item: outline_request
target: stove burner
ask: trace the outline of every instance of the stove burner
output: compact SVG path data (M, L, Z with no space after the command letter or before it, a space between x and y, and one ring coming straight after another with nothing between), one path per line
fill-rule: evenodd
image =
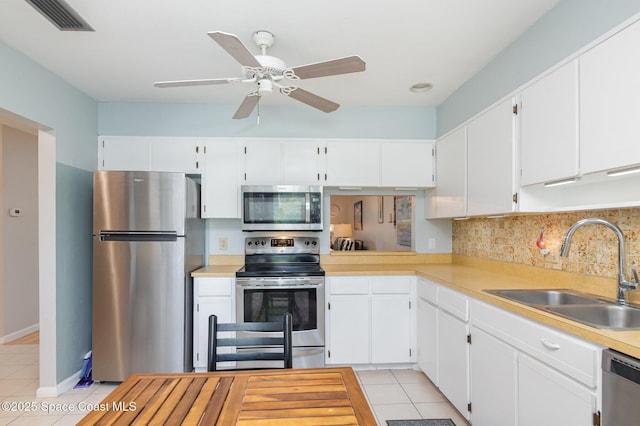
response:
M319 241L318 237L280 237L276 238L264 237L252 237L245 240L245 266L235 273L237 277L311 277L324 276L325 272L320 266Z

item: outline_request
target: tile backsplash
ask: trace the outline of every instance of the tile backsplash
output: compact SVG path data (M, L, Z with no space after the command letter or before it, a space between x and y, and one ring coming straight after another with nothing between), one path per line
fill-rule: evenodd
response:
M587 225L577 230L572 237L571 246L568 257L564 258L559 255L561 245L569 227L578 220L591 217L606 219L620 227L625 237L626 267L625 274L628 280L632 277L631 268L640 268L640 208L521 215L498 218L473 218L453 222L453 254L499 261L606 277L616 277L618 268L617 238L611 230L602 225ZM542 228L544 228L544 240L550 253L545 255L541 254L536 242Z

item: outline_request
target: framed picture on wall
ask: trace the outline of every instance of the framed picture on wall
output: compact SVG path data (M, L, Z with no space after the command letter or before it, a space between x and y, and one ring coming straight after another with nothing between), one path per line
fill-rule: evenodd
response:
M359 201L355 203L354 204L354 230L355 230L359 231L363 229L362 212L362 200Z

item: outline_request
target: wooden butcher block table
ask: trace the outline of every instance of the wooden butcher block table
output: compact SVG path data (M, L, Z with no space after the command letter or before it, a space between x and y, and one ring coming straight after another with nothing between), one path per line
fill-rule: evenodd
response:
M376 422L352 369L347 368L261 370L173 374L138 374L130 376L112 392L81 421L80 425L108 424L121 425L138 424L199 425L376 425Z

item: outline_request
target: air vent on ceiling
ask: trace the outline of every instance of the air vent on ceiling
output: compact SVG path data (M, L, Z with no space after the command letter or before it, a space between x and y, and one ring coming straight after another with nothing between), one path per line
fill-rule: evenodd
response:
M30 4L44 16L60 30L63 31L95 31L63 0L25 0Z

